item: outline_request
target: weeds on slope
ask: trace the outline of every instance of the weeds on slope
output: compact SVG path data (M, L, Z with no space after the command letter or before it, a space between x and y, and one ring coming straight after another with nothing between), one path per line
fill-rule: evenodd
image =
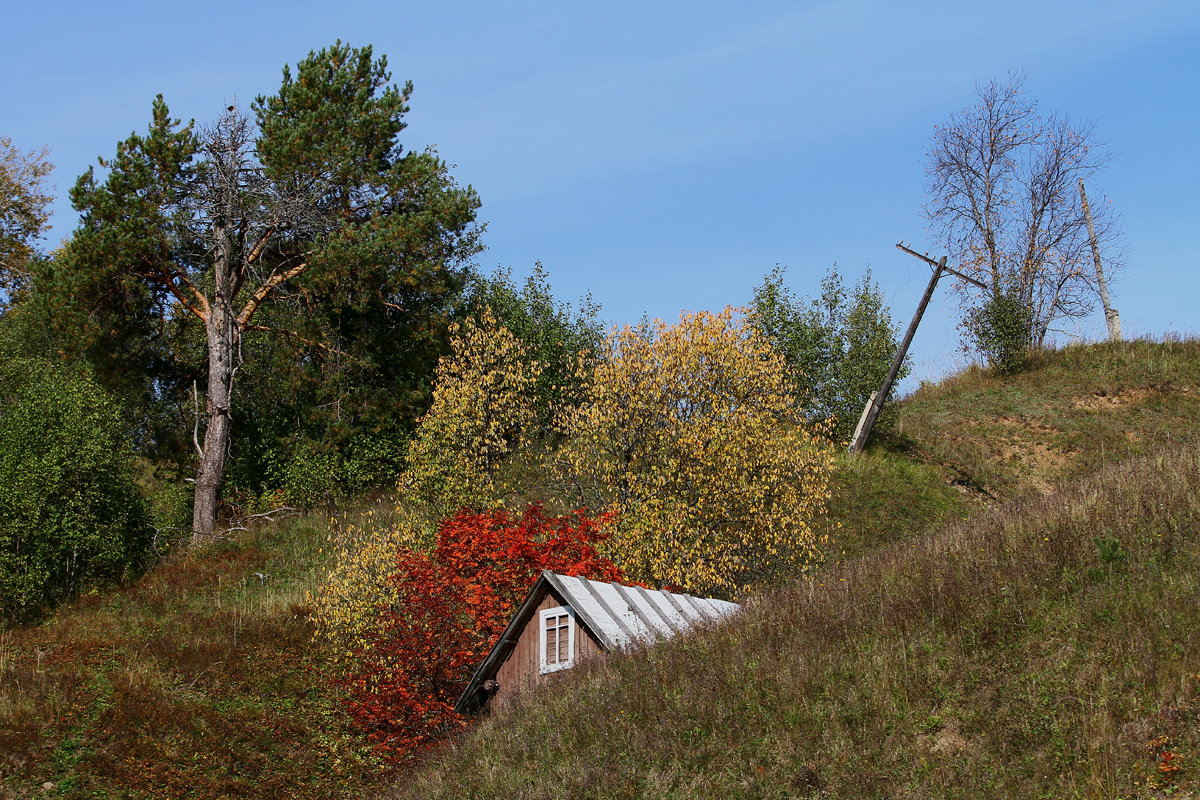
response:
M1200 442L1200 354L1200 340L1168 338L1161 342L1143 340L1083 345L1039 352L1022 373L1002 378L974 366L935 385L925 385L906 399L898 414L894 433L884 444L914 459L943 467L960 484L1000 498L1051 490L1065 481L1088 476L1108 464L1175 445Z

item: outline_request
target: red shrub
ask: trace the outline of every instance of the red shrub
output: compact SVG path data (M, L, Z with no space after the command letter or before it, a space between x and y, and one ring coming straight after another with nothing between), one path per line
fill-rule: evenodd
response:
M350 714L381 753L397 759L466 724L452 709L472 670L496 642L514 610L543 569L605 581L622 580L620 569L597 553L594 545L605 537L600 528L608 516L589 517L584 510L562 517L548 517L539 505L532 506L517 520L504 511L481 513L463 511L442 523L432 552L399 551L393 578L401 599L397 607L382 609L366 653L348 679Z

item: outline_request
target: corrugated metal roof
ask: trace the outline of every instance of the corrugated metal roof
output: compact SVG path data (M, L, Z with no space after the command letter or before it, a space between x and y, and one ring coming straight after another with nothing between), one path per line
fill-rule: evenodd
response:
M585 621L596 637L613 649L663 640L702 624L731 615L741 607L737 604L721 600L697 598L690 595L603 582L548 572L542 574Z

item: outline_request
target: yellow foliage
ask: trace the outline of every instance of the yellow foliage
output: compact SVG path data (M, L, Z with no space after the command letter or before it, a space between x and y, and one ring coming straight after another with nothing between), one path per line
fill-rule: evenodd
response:
M369 648L367 634L377 622L380 608L393 605L400 599L389 578L395 571L397 554L401 548L424 549L430 545L431 533L417 517L402 506L397 506L394 520L383 521L376 518L373 511L363 514L359 523L348 525L344 531L332 533L329 540L335 562L321 587L309 600L313 607L314 638L324 643L336 662L343 666L350 660L360 658Z
M620 518L607 552L630 576L655 584L675 585L697 593L728 593L746 589L757 580L804 569L817 547L811 522L825 511L833 447L810 428L797 408L781 359L757 330L729 307L721 313L683 314L678 325L614 329L607 342L605 355L596 366L588 398L579 408L566 411L560 424L568 439L558 455L578 500L595 508L616 508Z
M478 323L471 320L451 326L453 355L440 359L431 409L420 421L407 457L407 471L401 489L412 498L428 504L438 516L450 515L462 507L481 508L503 506L513 493L498 477L506 460L526 447L535 418L532 388L541 374L542 365L529 359L525 346L495 318L489 308L484 310Z
M533 387L542 367L529 359L525 348L486 308L478 322L471 320L452 326L452 354L439 361L431 409L420 421L407 455L407 470L399 486L402 498L396 507L393 520L385 522L368 513L360 523L331 538L335 563L313 601L316 638L326 644L339 662L361 657L369 648L368 634L377 620L379 607L395 604L399 599L388 578L394 571L399 549L425 550L432 545L437 522L464 507L481 509L502 506L515 494L501 476L504 463L526 448L534 420Z
M26 153L15 147L8 137L0 136L0 312L29 287L28 264L34 255L38 236L43 232L49 217L47 210L52 198L44 192L44 181L53 168L47 157L48 149Z

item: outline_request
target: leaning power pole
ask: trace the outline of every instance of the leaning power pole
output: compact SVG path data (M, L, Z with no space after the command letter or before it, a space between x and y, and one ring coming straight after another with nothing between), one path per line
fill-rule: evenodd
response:
M1121 341L1120 321L1118 311L1111 306L1092 217L1083 182L1080 178L1079 188L1083 213L1086 221L1093 256L1098 288L1102 303L1109 334L1112 341Z
M932 265L935 269L928 285L902 341L887 375L879 391L873 393L865 406L848 449L851 454L857 454L863 449L883 405L886 401L906 356L909 347L938 282L943 272L948 272L981 288L987 289L986 285L966 275L946 266L947 257L943 256L937 261L910 249L901 242L896 245L897 248Z

